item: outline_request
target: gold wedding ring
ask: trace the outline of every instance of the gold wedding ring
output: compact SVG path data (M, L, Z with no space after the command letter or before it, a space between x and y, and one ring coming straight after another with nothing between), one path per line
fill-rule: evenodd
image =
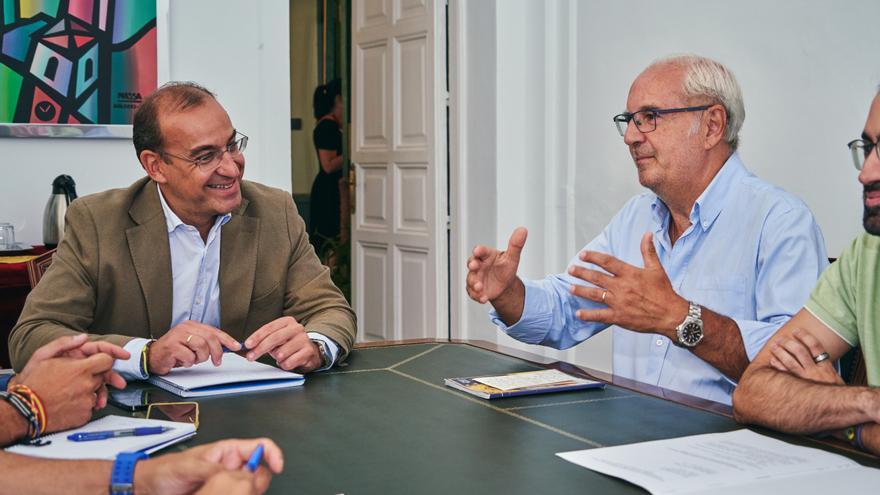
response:
M604 304L606 297L607 293L607 289L606 291L603 291L601 298L601 300Z
M187 338L185 342L186 343L188 344L191 340L193 336L191 333Z

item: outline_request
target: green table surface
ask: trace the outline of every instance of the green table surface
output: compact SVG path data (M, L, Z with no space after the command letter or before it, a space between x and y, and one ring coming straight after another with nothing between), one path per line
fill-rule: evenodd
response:
M484 400L444 386L444 378L507 373L540 369L540 365L471 345L454 343L430 343L356 349L345 367L308 376L304 386L287 390L200 399L201 423L197 436L172 450L233 437L269 436L285 451L285 471L274 478L268 493L287 494L503 494L646 493L641 488L569 463L554 455L561 452L738 429L732 418L611 385L601 390L588 390L492 400ZM842 452L868 465L876 465L870 458Z

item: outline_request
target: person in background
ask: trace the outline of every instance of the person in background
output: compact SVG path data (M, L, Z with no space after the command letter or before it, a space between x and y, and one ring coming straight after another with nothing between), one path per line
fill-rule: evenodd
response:
M328 241L339 237L341 219L339 182L342 178L343 160L343 101L341 93L341 81L337 79L317 87L313 96L313 108L314 116L317 121L313 133L313 140L319 163L319 169L312 186L310 196L310 211L309 236L317 254L323 258L325 247Z
M90 420L93 411L106 406L106 383L121 389L126 383L112 368L113 360L129 358L128 353L118 346L102 341L88 342L84 334L59 338L38 349L19 374L2 378L0 397L0 447L25 438L38 438L44 434L78 427ZM189 493L246 495L262 493L268 488L272 473L279 474L283 468L283 456L280 449L269 438L245 440L226 440L151 459L140 460L135 463L129 491L112 493L142 493L185 494ZM36 458L0 451L0 472L4 473L0 494L105 493L110 486L114 462L95 460L60 460ZM268 468L261 466L254 474L241 469L259 444L264 447L264 458Z
M508 335L524 342L566 349L613 326L613 374L619 376L729 405L738 378L771 335L800 308L827 261L822 235L809 208L798 198L756 177L746 169L737 151L745 112L740 89L731 71L716 61L693 55L664 58L646 68L631 85L624 113L612 117L633 159L640 184L650 190L631 199L600 234L572 259L567 272L533 282L516 276L520 255L526 240L526 229L516 229L505 252L477 245L468 261L467 292L474 301L493 304L492 318Z
M747 369L733 397L734 417L740 422L761 425L788 433L810 434L827 431L852 443L855 447L880 455L880 324L880 147L880 87L873 101L861 137L850 142L849 146L863 191L863 224L864 230L822 275L805 305L788 323L779 330ZM854 347L860 347L868 386L851 386L844 383L832 364Z

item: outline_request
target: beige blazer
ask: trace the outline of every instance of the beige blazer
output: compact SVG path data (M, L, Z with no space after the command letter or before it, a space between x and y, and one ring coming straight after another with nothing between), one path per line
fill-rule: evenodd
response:
M35 350L59 336L88 331L95 338L123 345L134 337L159 338L169 330L172 313L172 284L170 251L165 217L160 202L156 183L144 177L126 189L118 189L80 198L70 204L66 217L65 234L51 266L28 298L20 318L9 337L10 358L15 369L20 371ZM289 193L252 182L242 181L242 204L221 230L220 271L221 329L241 341L264 324L285 315L292 316L309 330L320 333L340 344L340 358L345 357L352 347L356 330L355 315L340 292L331 281L328 268L321 264L308 240L303 221L297 212Z

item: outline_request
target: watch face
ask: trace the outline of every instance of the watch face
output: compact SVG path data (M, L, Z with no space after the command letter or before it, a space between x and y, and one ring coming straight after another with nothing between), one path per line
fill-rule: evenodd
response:
M695 345L699 341L702 336L702 326L695 322L688 322L683 327L680 335L683 343L691 345Z

